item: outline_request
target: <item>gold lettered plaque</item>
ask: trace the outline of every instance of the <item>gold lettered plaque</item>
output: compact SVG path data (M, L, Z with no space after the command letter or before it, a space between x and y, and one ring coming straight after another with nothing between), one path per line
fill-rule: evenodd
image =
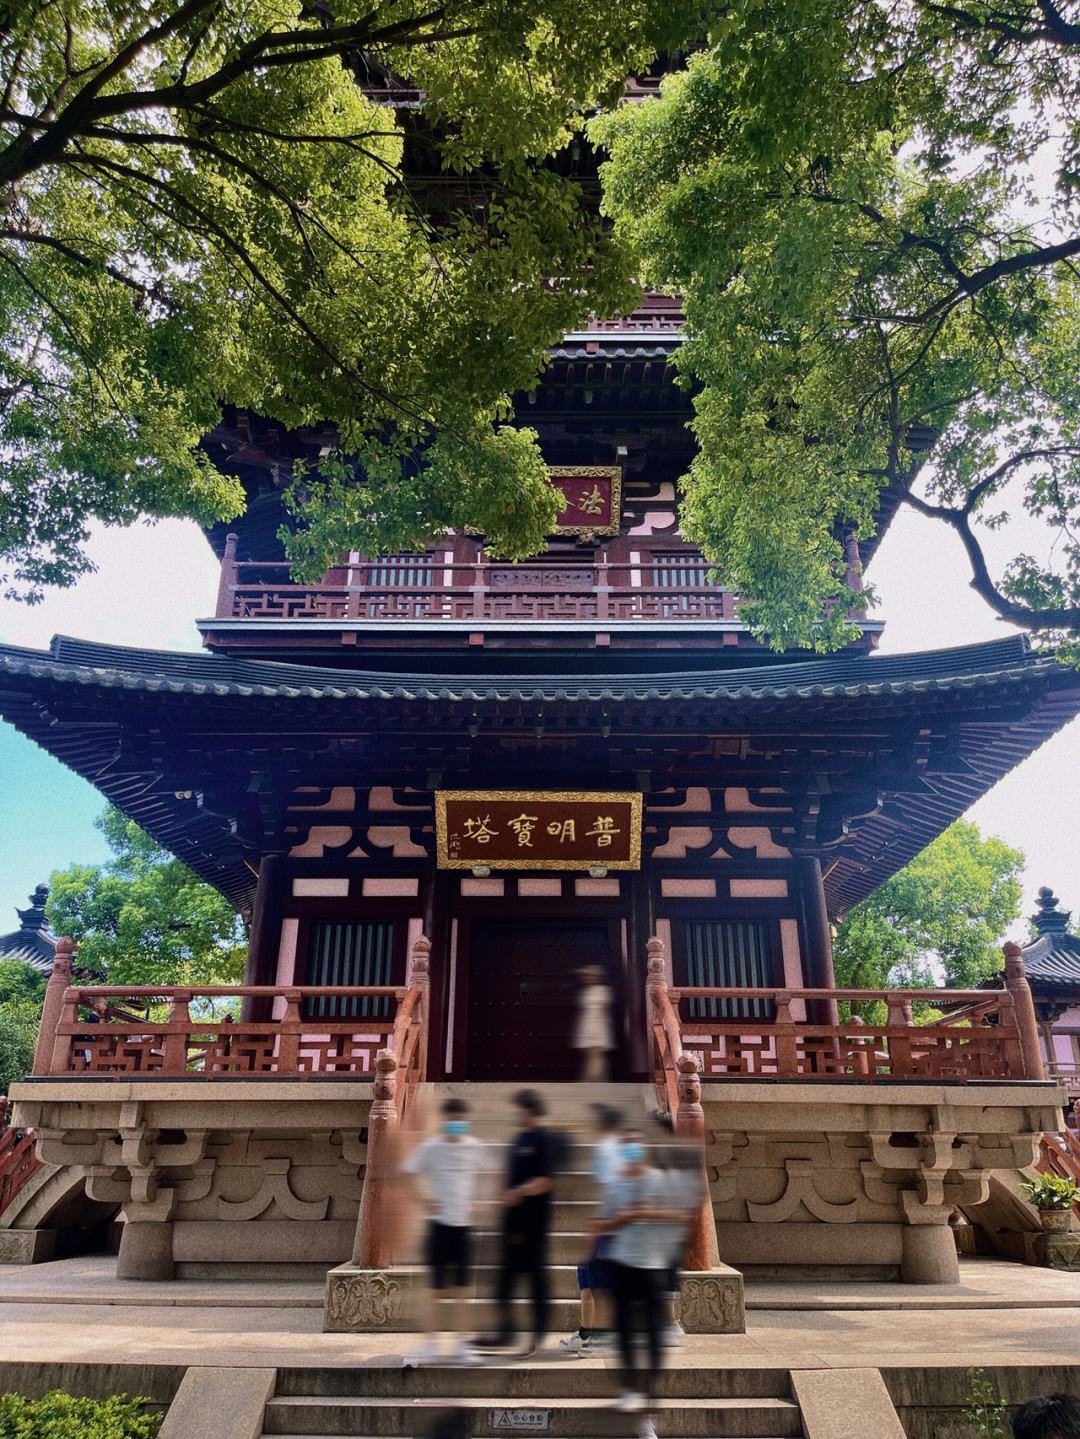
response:
M620 466L548 466L549 482L563 493L565 504L556 519L556 532L587 537L611 536L618 533L621 520L621 492L622 470Z
M636 870L640 868L642 819L642 794L630 792L583 792L441 791L435 795L438 867L470 870L481 864L496 869L537 870L582 870L598 865L610 870Z

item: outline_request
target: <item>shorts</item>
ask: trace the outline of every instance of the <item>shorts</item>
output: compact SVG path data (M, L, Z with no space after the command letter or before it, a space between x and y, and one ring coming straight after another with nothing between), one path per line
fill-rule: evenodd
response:
M471 1229L466 1226L454 1226L432 1221L429 1226L427 1238L426 1261L430 1270L431 1289L439 1291L448 1288L464 1288L469 1283L471 1264Z
M587 1289L593 1292L610 1292L613 1288L610 1262L605 1256L610 1244L610 1235L603 1235L598 1238L588 1258L576 1267L579 1289Z

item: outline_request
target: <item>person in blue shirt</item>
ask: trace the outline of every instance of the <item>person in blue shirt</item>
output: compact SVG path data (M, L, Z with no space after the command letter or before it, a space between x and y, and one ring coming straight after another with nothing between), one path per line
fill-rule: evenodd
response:
M665 1312L665 1281L670 1270L672 1250L700 1199L684 1188L673 1193L666 1174L649 1163L649 1153L642 1132L627 1129L621 1139L622 1172L611 1188L611 1216L594 1221L594 1232L612 1236L607 1252L614 1298L623 1390L616 1408L629 1414L647 1409L662 1359L662 1330ZM656 1439L650 1421L639 1432L642 1439Z

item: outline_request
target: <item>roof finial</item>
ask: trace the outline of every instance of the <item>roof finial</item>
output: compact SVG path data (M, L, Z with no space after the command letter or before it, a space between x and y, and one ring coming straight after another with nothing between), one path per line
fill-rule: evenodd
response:
M1060 909L1058 900L1050 887L1044 886L1039 889L1037 895L1038 912L1033 916L1033 926L1039 935L1055 933L1067 933L1070 912Z

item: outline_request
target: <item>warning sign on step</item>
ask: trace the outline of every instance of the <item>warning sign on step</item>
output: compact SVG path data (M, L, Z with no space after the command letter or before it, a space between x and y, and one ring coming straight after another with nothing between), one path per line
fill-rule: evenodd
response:
M490 1411L490 1427L495 1432L547 1432L550 1427L551 1411L544 1409L520 1408L498 1408Z

